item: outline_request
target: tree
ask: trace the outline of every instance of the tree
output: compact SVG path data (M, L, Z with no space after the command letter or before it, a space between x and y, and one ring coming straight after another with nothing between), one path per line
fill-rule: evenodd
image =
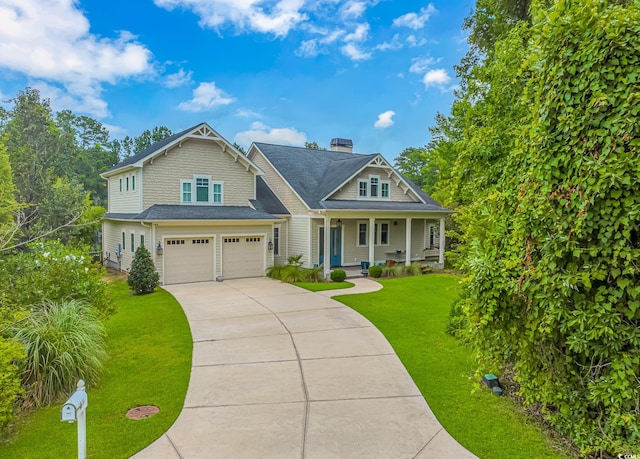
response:
M235 142L233 143L233 147L237 149L239 151L244 154L246 154L246 152L244 148L240 145Z
M156 270L150 254L144 245L140 245L136 250L132 262L130 271L128 277L128 284L135 294L143 294L152 293L159 284L159 275Z
M114 140L112 143L112 150L117 153L121 159L125 159L147 148L156 142L164 139L172 135L174 133L167 127L163 125L154 127L152 130L145 130L139 135L135 137L125 136L122 141Z
M305 148L310 149L317 150L326 151L327 149L318 145L317 142L313 141L314 142L305 142Z

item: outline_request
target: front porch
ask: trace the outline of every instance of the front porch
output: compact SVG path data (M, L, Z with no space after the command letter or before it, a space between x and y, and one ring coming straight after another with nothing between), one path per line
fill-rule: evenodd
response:
M311 260L313 264L323 265L327 277L331 270L338 267L353 273L361 271L361 262L367 262L371 265L385 265L389 259L398 264L409 265L413 262L430 262L439 267L444 265L445 236L444 229L444 216L430 216L426 218L407 217L390 214L364 218L342 215L312 219L312 247ZM328 254L330 263L325 263L325 247L329 247Z

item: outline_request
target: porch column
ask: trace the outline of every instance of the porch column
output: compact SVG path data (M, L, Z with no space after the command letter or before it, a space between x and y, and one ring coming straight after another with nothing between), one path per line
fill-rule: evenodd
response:
M405 265L408 266L411 264L411 249L412 219L407 217L406 222L406 234L405 239L406 237L405 258Z
M374 232L375 218L369 218L368 232L369 260L370 266L373 266L375 262L375 236Z
M329 279L331 268L331 261L330 254L331 256L330 245L330 236L331 224L330 226L331 219L325 215L324 222L324 241L323 245L324 249L324 253L323 266L325 278Z
M439 246L439 264L444 265L445 241L446 243L445 232L445 219L444 217L440 219L440 223Z

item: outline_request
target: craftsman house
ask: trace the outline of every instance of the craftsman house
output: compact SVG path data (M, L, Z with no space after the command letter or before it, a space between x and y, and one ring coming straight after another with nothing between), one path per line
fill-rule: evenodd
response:
M251 146L247 155L242 154L205 122L157 142L100 175L108 181L108 211L103 220L103 255L107 264L125 270L129 269L136 248L143 243L151 253L163 284L261 276L270 265L286 263L288 256L301 255L305 266L324 265L326 273L336 266L360 266L361 262L383 263L387 260L404 263L432 258L442 264L444 260L444 217L452 211L443 208L398 172L379 154L353 154L351 140L334 139L329 151L256 143Z

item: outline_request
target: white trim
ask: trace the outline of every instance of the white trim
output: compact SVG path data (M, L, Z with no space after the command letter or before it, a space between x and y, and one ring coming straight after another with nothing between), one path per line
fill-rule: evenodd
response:
M274 258L276 256L280 256L281 249L282 233L282 225L280 224L274 224L272 230L272 237L273 237L272 241L274 245L273 254ZM276 246L276 240L275 233L276 229L278 233L278 243Z
M374 228L374 235L375 245L378 246L386 247L390 245L390 241L391 225L389 220L376 220L374 227L377 227L377 232ZM382 245L381 238L381 225L386 223L387 227L387 243Z
M180 204L193 204L194 181L193 179L192 179L180 179ZM191 188L189 192L190 194L191 200L189 201L184 201L184 184L187 184L186 183L190 184Z
M360 200L365 200L369 198L369 180L365 179L358 179L357 182L357 199ZM361 196L360 190L361 192L361 184L365 184L365 194Z

